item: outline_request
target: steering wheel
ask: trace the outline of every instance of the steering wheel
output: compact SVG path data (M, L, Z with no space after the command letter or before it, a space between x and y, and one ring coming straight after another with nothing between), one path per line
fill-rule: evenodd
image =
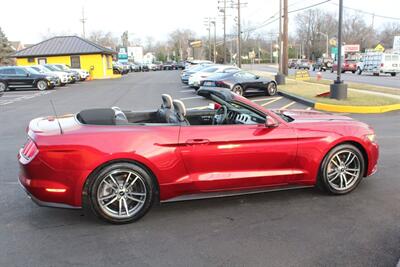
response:
M226 119L228 114L228 110L226 106L222 105L216 112L212 121L212 125L217 125L222 124L224 123Z

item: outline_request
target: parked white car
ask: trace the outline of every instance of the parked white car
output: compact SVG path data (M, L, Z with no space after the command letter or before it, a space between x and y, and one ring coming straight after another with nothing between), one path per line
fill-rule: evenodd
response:
M61 71L53 71L41 65L32 65L34 66L29 66L39 72L44 74L49 73L56 75L60 80L60 86L65 86L66 84L71 82L72 78L73 77L69 74L65 72Z
M70 66L63 64L53 64L64 71L68 72L70 71L74 71L78 73L79 75L80 80L82 81L86 80L89 76L90 75L88 71L83 69L77 68L71 68Z
M400 54L394 54L378 52L367 52L362 58L360 62L357 66L357 72L359 75L363 73L371 73L374 75L385 74L389 74L392 76L396 76L400 71Z
M188 85L191 87L195 88L199 88L200 86L201 81L212 75L219 73L223 73L236 72L241 70L237 67L228 65L214 65L193 74L189 77Z

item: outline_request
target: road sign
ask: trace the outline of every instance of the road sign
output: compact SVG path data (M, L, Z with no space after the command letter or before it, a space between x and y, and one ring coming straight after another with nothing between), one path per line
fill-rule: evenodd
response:
M378 44L374 49L374 51L379 52L383 52L385 49L383 45L382 44Z
M329 44L332 46L337 46L337 42L336 38L332 38L329 40Z
M309 71L305 70L299 70L297 71L296 71L295 75L295 79L298 80L304 81L308 81L310 80L310 76Z
M349 52L359 52L360 50L360 45L358 44L348 44L350 45L345 45L343 46L344 50L344 52L348 53Z
M256 54L254 53L256 52L252 51L247 54L249 54L249 58L252 59L254 59Z
M196 40L198 41L194 41L190 42L190 46L194 48L197 48L202 47L202 41L200 40Z

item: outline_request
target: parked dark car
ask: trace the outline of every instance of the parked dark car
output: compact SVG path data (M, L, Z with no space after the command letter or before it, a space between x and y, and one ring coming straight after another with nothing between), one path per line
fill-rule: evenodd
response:
M313 71L317 71L315 70L322 71L326 71L332 68L333 63L332 59L328 58L318 58L316 62L313 65Z
M200 82L200 87L207 87L226 88L239 95L244 95L248 93L257 93L261 92L269 96L274 96L277 92L277 85L276 81L258 76L246 71L238 71L240 72L223 73L212 76Z
M57 77L53 75L42 74L30 68L11 66L13 67L0 67L0 90L6 91L7 89L12 90L19 88L36 88L42 91L48 89L54 88L59 81Z
M150 70L149 66L146 64L142 64L141 67L141 71L144 72L149 72Z
M163 66L163 70L173 70L177 69L177 67L176 62L170 61L168 61L164 63Z

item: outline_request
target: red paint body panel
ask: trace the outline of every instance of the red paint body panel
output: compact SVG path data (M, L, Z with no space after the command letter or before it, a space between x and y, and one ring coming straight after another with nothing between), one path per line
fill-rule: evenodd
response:
M38 152L34 158L28 161L20 153L19 158L21 170L19 178L21 183L32 196L43 202L58 203L80 208L82 204L82 192L88 176L97 168L108 162L118 160L129 160L138 162L146 166L154 175L158 182L160 191L160 200L166 200L183 195L214 191L236 190L285 185L315 185L320 165L326 153L337 144L344 142L355 142L364 150L368 158L368 169L366 175L370 175L375 172L378 158L378 146L367 139L364 135L373 133L372 129L365 124L345 117L310 111L283 111L295 120L287 123L274 113L238 95L236 99L274 118L280 123L277 128L268 128L264 125L178 126L97 126L80 124L72 114L59 119L64 132L61 136L56 120L45 118L34 119L30 124L28 135L36 144ZM58 188L66 192L48 192Z

